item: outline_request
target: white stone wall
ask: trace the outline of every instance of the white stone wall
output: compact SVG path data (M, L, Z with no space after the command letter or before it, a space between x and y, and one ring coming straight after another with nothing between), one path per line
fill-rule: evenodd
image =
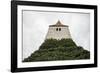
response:
M46 39L51 39L51 38L55 39L59 39L59 40L64 38L67 39L71 38L71 37L68 27L49 27L46 37ZM59 28L57 29L61 28L61 31L56 31L56 28Z

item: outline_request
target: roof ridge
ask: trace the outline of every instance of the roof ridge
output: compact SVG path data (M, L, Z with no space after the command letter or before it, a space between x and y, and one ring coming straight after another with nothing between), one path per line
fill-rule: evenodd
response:
M59 19L58 22L57 21L56 25L63 25Z
M68 25L63 25L60 21L59 19L56 24L52 25L48 25L51 27L68 27Z

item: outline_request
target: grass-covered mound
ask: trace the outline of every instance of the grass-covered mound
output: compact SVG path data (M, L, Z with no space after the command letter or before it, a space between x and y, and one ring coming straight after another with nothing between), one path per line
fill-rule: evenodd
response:
M45 42L40 46L39 50L38 50L33 53L27 58L24 59L23 62L27 62L40 61L47 61L62 60L72 60L85 59L89 59L90 57L90 52L86 50L85 50L81 47L76 45L72 39L64 39L60 40L52 39L49 39L45 40Z

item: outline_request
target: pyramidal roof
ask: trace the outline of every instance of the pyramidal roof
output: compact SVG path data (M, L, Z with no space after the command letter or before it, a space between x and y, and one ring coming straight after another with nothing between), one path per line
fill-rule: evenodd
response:
M48 26L51 27L69 27L67 25L63 25L60 21L59 19L56 24Z

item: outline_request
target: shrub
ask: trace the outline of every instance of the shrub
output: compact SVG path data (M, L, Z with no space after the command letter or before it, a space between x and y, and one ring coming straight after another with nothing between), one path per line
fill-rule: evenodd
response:
M40 46L39 50L38 50L33 53L27 58L24 59L23 62L27 62L40 61L46 61L61 60L70 60L85 59L89 59L90 57L90 52L86 50L83 49L83 47L79 46L76 45L72 39L63 39L59 40L53 39L49 39L45 40L43 44Z
M40 47L40 49L46 49L59 47L65 47L76 46L76 45L73 41L72 39L63 39L59 40L53 39L48 39L44 41L44 42Z

